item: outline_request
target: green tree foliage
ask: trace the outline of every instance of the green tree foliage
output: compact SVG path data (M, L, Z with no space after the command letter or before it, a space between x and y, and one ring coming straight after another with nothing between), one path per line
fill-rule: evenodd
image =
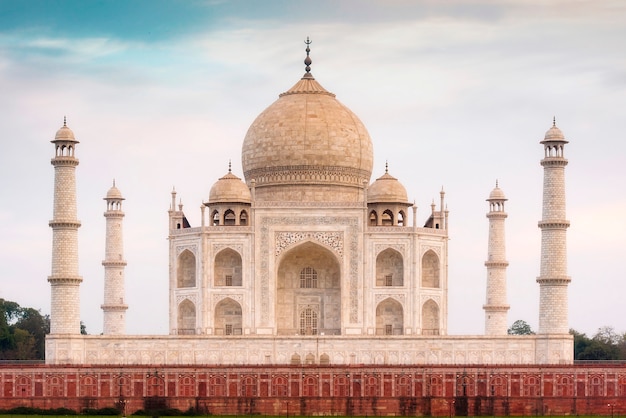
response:
M535 334L535 333L527 322L523 320L516 320L506 332L510 335L531 335Z
M626 335L617 333L611 326L604 326L599 328L595 335L591 339L585 334L572 329L570 332L574 337L574 356L575 360L593 360L597 361L608 360L626 360Z
M45 351L45 336L49 331L49 317L41 315L39 311L32 308L24 308L15 302L5 300L0 297L0 359L4 359L23 360L44 359Z

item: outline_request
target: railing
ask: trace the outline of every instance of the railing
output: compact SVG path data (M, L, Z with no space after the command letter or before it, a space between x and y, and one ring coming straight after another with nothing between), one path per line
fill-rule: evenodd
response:
M376 335L403 335L402 328L393 328L390 330L386 328L376 328Z
M422 335L439 335L439 329L423 329L422 331Z
M215 328L214 331L215 335L242 335L242 328L234 328L230 329L222 328Z

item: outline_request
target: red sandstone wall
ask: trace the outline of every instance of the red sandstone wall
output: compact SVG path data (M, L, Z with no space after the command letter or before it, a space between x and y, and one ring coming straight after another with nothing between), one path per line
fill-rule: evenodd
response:
M481 415L622 414L626 414L626 365L540 366L465 366L272 366L80 366L12 365L0 365L0 408L7 409L18 406L45 408L67 407L79 411L88 408L120 407L126 415L140 409L176 408L185 411L192 408L204 414L335 415L395 415L414 416Z

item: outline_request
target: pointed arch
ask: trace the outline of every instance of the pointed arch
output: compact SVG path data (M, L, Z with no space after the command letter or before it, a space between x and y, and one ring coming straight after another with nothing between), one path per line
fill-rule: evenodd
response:
M429 298L424 304L422 308L422 335L439 335L440 321L439 307L435 301Z
M180 253L178 257L177 268L177 288L196 287L196 257L190 250L186 249Z
M394 224L394 215L392 211L388 209L383 212L381 219L382 226L393 226Z
M388 248L379 253L376 259L376 286L404 286L403 279L403 257L396 249Z
M379 335L402 335L404 326L403 321L403 309L401 304L394 299L389 297L379 303L376 308L376 333Z
M369 225L372 226L377 226L378 224L378 216L376 212L377 211L372 210L369 215Z
M248 224L248 216L247 211L243 210L242 210L239 216L239 225L243 226L247 226Z
M178 335L191 335L196 333L196 309L195 304L188 299L185 299L179 304L178 309Z
M240 304L231 298L225 298L216 305L214 317L215 321L214 325L216 334L221 335L242 335L242 309Z
M398 223L397 221L398 226L407 226L405 225L406 221L406 217L405 212L401 210L398 214Z
M216 254L214 262L214 286L242 286L242 259L240 254L236 251L230 248L225 248Z
M220 225L220 216L219 211L215 210L214 210L211 215L211 219L212 223L213 226L217 226Z
M224 212L224 218L223 225L227 225L231 226L236 224L236 216L233 210L229 209Z
M421 287L440 288L440 265L439 258L436 253L432 250L428 250L422 257L421 270Z

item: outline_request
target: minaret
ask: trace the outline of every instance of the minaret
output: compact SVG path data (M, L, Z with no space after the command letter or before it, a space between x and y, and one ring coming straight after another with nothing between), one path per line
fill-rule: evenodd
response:
M104 215L106 219L106 232L105 259L102 263L105 269L104 290L104 303L101 307L104 313L103 334L108 335L120 335L125 334L125 313L128 307L125 303L124 278L124 269L126 265L123 254L123 230L122 230L124 214L122 210L122 201L125 200L114 182L104 199L107 203L107 209Z
M51 162L54 167L55 174L54 183L54 200L53 219L48 223L53 232L51 274L48 278L51 288L50 334L80 334L80 308L79 289L82 278L78 273L78 228L82 225L77 219L75 169L79 162L75 155L75 147L79 142L75 139L74 134L67 126L64 117L64 124L57 132L52 142L55 146L55 155Z
M507 214L504 209L506 198L503 192L498 186L498 181L487 199L489 203L489 211L486 216L489 220L488 258L485 264L487 272L486 304L482 307L485 311L485 335L507 335L507 314L510 307L507 303L506 280L506 269L509 264L506 260L505 237L505 221Z
M553 120L553 126L546 132L545 139L540 143L544 145L544 157L540 164L544 167L542 219L538 224L541 231L541 251L540 274L537 280L540 286L539 317L538 334L565 334L569 333L568 316L568 302L567 291L568 285L571 280L567 275L566 238L566 232L570 222L566 220L566 201L564 173L568 161L564 157L564 147L567 143L561 130L557 128Z

